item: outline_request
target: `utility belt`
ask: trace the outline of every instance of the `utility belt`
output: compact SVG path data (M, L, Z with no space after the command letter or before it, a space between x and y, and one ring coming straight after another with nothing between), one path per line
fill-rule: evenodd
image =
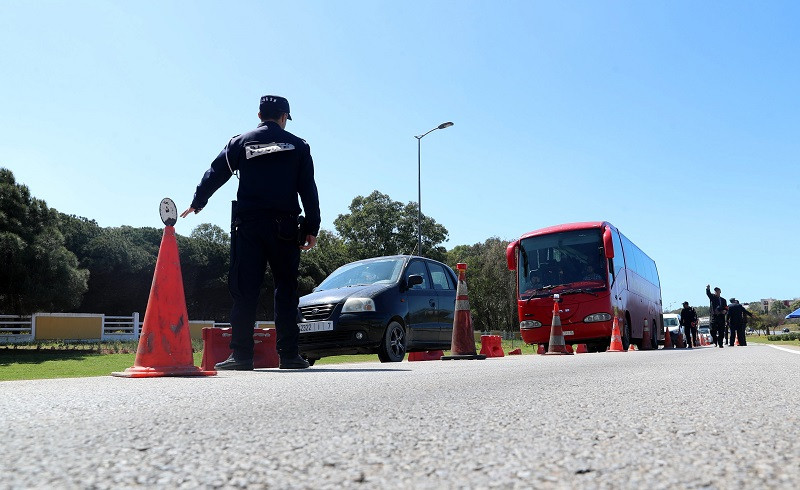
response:
M280 240L296 242L299 245L304 245L307 232L305 225L305 216L281 211L267 210L256 210L240 211L237 200L231 201L231 237L234 238L238 228L242 223L257 220L267 220L273 223L275 233Z

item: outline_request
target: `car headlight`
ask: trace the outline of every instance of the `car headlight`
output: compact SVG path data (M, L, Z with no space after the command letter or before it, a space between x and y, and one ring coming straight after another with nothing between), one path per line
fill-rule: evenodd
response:
M542 325L542 323L538 321L532 320L525 320L520 322L520 329L530 329L543 326Z
M375 305L373 299L369 298L348 298L345 303L342 310L343 313L364 312L375 312Z
M607 321L611 320L611 315L607 313L597 313L586 316L583 321L587 323Z

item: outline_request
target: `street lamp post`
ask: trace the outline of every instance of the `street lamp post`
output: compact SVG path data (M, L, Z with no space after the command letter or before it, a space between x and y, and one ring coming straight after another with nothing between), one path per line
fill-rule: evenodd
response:
M417 255L422 255L421 230L421 139L428 134L438 129L444 129L453 126L453 122L445 122L430 130L418 136L414 136L418 141L418 224L417 222L418 234Z

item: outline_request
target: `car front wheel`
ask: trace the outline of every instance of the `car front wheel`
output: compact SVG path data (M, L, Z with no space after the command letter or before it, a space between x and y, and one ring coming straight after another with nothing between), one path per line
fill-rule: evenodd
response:
M395 321L391 321L387 327L378 352L378 357L381 362L400 362L404 359L406 351L406 338L405 331L402 325Z

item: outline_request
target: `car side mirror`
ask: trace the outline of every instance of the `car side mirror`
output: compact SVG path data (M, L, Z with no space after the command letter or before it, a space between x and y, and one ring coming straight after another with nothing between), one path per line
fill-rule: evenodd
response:
M423 283L423 277L417 274L413 274L408 276L407 281L407 288L411 288L416 285L419 285Z
M609 259L614 259L613 239L611 230L608 228L606 228L603 234L603 243L604 247L605 257Z

